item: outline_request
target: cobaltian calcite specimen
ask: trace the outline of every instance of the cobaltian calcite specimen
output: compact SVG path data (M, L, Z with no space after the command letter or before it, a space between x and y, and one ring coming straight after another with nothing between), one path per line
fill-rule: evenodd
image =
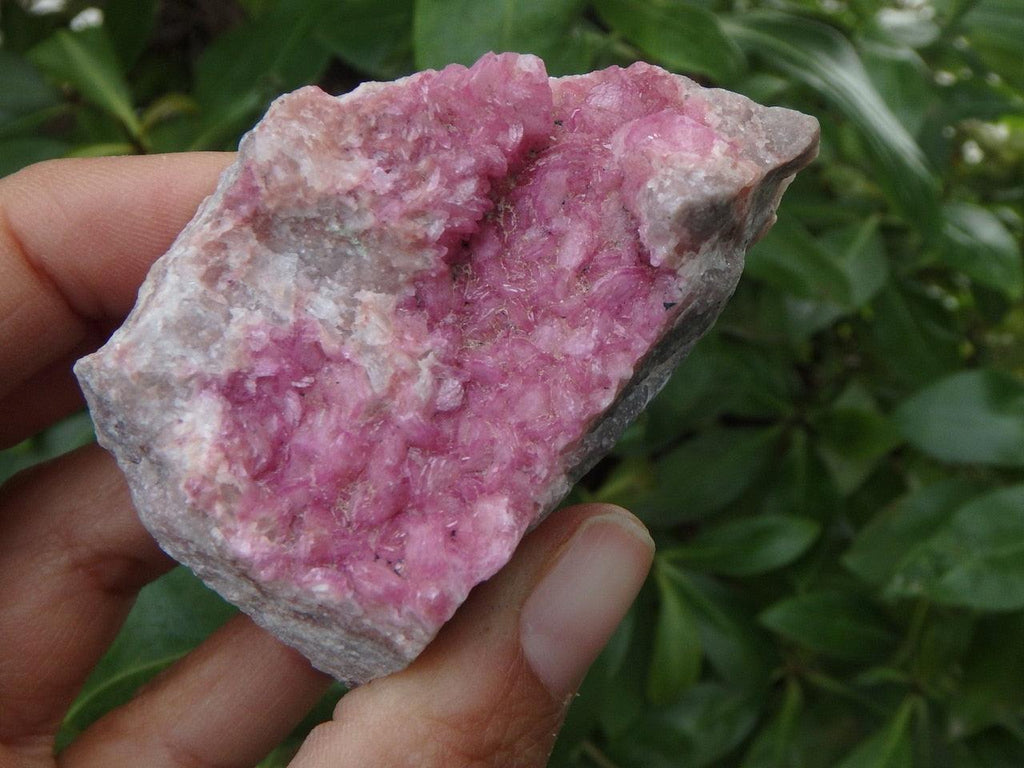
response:
M770 226L784 186L817 152L817 122L793 111L765 108L645 64L550 80L537 57L504 54L384 84L370 83L336 99L311 86L280 98L242 143L237 160L145 282L130 318L105 347L76 366L103 445L112 450L126 473L139 513L162 547L320 668L351 685L403 667L416 656L477 583L501 569L522 537L607 450L714 319L736 285L746 248Z

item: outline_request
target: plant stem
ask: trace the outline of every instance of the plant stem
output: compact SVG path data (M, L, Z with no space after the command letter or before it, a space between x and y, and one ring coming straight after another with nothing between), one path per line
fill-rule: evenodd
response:
M612 761L590 741L586 740L581 743L581 751L599 768L620 768Z

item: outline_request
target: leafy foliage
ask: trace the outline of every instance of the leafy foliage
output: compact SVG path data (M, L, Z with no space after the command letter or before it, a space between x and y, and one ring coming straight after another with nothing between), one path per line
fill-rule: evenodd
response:
M821 157L787 192L776 228L751 252L744 280L720 321L606 461L576 490L575 498L611 501L633 507L653 529L660 546L651 582L584 684L552 759L552 766L807 768L999 767L1024 765L1024 271L1024 6L1017 0L925 0L897 3L742 0L252 0L225 4L185 32L170 22L176 1L106 0L103 26L73 30L68 25L85 3L41 16L3 0L0 21L0 175L51 156L230 148L276 94L311 81L340 92L367 78L393 78L419 67L471 61L488 49L536 51L558 75L644 58L698 79L818 115L823 129ZM228 610L180 571L145 592L113 649L87 685L64 727L66 739L222 621ZM0 455L0 478L88 439L88 421L79 417ZM284 764L291 748L287 743L265 765Z
M66 717L58 739L58 747L63 746L106 712L128 701L136 689L183 656L227 620L235 611L184 568L179 567L143 589L120 634L105 656L93 671Z

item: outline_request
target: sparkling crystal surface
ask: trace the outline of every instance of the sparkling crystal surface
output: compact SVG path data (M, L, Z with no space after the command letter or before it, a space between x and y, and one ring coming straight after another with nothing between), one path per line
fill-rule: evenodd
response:
M769 226L788 179L814 156L818 128L812 119L700 86L646 64L551 80L536 57L503 54L386 84L368 84L339 99L309 87L280 98L243 142L235 165L146 281L134 312L105 348L77 366L103 442L115 452L128 476L140 514L162 545L259 621L343 681L355 683L397 668L411 660L477 584L506 563L519 541L612 442L712 320L736 285L745 249Z

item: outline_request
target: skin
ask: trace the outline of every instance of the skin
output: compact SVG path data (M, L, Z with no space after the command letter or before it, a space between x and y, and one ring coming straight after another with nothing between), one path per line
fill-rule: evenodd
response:
M293 728L325 691L329 680L242 615L148 685L128 704L108 714L59 755L54 756L54 737L77 691L118 632L140 588L173 566L136 519L122 476L110 456L95 444L15 476L0 492L0 768L150 766L225 767L254 765ZM477 590L424 654L405 671L363 686L342 699L332 720L315 728L293 763L298 768L401 766L543 766L581 675L618 621L650 566L652 550L636 518L610 505L583 505L553 515L524 541L511 565ZM39 164L0 181L0 449L13 445L84 405L69 368L75 359L99 346L130 310L145 272L187 222L233 156L207 154L66 160ZM552 589L555 566L589 525L591 545L623 574L616 609L576 617L579 652L564 658L543 657L544 633L534 629L529 642L520 625L521 615L546 617L536 602L575 587L564 579Z

